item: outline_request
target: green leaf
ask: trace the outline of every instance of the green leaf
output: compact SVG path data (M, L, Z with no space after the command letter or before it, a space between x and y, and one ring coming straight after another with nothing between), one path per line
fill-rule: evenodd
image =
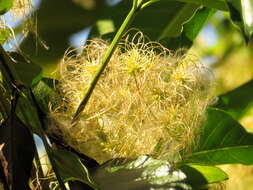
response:
M8 38L9 38L11 34L11 30L7 28L0 28L0 44L4 44Z
M214 9L207 8L203 7L205 8L198 9L194 16L185 24L183 26L183 31L181 35L175 38L166 38L162 40L162 43L167 45L165 46L171 49L186 48L190 48L193 43L193 42L206 23L209 18L216 12Z
M55 166L60 174L61 177L64 182L76 180L87 184L95 189L98 189L97 185L93 182L86 167L84 166L78 157L78 156L71 152L64 150L53 150L52 152L53 158L55 162L56 165Z
M13 0L1 0L0 3L0 15L1 15L7 12L13 5Z
M101 189L119 190L145 190L149 189L158 190L181 189L183 190L192 189L186 182L186 175L182 171L178 169L172 168L168 161L164 160L157 160L152 158L148 156L141 156L136 159L128 159L122 158L112 160L105 163L99 167L93 172L91 173L95 181Z
M228 9L228 7L225 0L175 0L178 1L186 3L192 3L197 4L210 8L219 9L217 10L227 11Z
M253 135L249 133L236 121L229 115L225 112L217 109L208 109L208 118L206 124L204 125L202 134L201 134L199 146L193 153L186 158L185 162L195 163L199 163L211 165L228 164L232 164L236 163L248 165L253 163Z
M170 20L167 25L163 28L162 29L161 33L158 38L158 40L160 40L167 37L175 37L180 35L183 30L183 24L190 20L190 19L195 13L199 6L195 4L188 3L183 5L182 5L179 11L175 14L174 15L173 19Z
M144 9L140 12L134 20L131 26L140 30L152 40L159 40L162 44L170 49L189 48L192 44L192 43L206 23L208 19L212 16L215 10L208 8L199 8L203 5L208 4L212 4L208 7L214 7L214 4L210 1L201 1L181 0L177 1L167 0L162 0L164 1L159 1ZM131 1L124 0L116 6L108 8L101 20L107 19L111 19L117 29L119 27L128 10L129 10L131 5ZM96 25L96 27L93 31L92 35L95 36L97 32L99 35L106 34L105 38L111 37L106 30ZM221 2L224 6L226 5L223 0L219 1L219 0L215 2ZM113 11L113 15L111 14Z
M219 100L215 106L217 108L224 110L228 113L235 119L237 120L241 118L248 110L250 108L253 106L253 95L252 97L253 91L253 80L251 80L246 83L235 89L227 93L220 96L219 95Z
M253 30L253 1L251 0L228 0L227 2L231 16L231 18L236 25L241 29L246 41L250 40L252 38Z
M10 55L6 53L2 46L0 46L0 70L2 71L3 77L6 81L6 84L9 85L10 90L12 88L11 83L15 84L16 86L23 85L26 87L30 87L35 84L41 79L42 75L42 71L41 67L37 65L30 62L17 52L11 52Z
M32 100L28 91L29 90L23 90L22 96L19 97L17 104L16 112L18 116L24 124L29 127L32 132L37 134L40 135L39 129L41 126L40 116L38 114L36 107L33 105Z
M226 180L228 179L228 175L222 170L219 168L213 166L209 166L192 164L186 164L179 167L179 169L183 171L187 176L187 179L190 184L195 187L200 187L208 184L215 183Z
M11 63L15 69L15 71L17 75L18 78L15 80L17 80L22 84L27 87L30 87L34 85L40 81L42 77L42 69L40 66L33 63L29 62L21 55L17 53L13 52L12 51L11 56L13 62Z
M161 39L167 37L175 37L180 35L182 31L182 25L186 23L194 14L201 5L189 3L185 3L174 1L160 1L153 4L143 9L136 17L130 27L138 28L140 30L146 35L153 40ZM101 19L111 19L116 27L118 29L127 13L131 8L132 2L128 0L124 0L117 5L113 7L108 7L105 11Z
M214 9L204 8L200 9L199 9L191 20L184 25L184 32L183 32L188 39L192 41L194 41L197 36L206 23L209 18L216 12Z
M91 6L92 7L85 6L85 0L82 4L80 1L64 0L50 0L48 1L41 1L40 5L33 14L36 15L36 26L39 37L31 33L24 39L20 45L20 49L27 55L30 57L33 62L40 65L49 72L53 70L58 62L62 57L64 53L70 46L69 42L72 35L77 33L93 25L100 15L101 11L104 7L104 0L93 0ZM83 39L87 38L84 34ZM47 73L43 73L45 74L50 75Z
M57 84L58 81L55 79L46 78L42 78L42 79L38 84L34 86L32 90L33 90L34 95L41 109L44 113L48 113L49 111L49 102L57 102L57 99L60 97L54 89L54 85Z

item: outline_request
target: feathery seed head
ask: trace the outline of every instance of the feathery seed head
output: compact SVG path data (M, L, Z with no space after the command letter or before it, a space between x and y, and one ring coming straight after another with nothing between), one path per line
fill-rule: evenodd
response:
M87 88L99 65L108 46L105 41L98 39L91 40L83 49L81 53L76 55L71 52L67 52L62 61L59 68L60 78L56 88L62 100L55 103L49 116L50 122L55 124L49 126L48 132L61 135L65 142L79 151L101 162L118 157L134 157L145 154L151 154L160 158L166 158L183 150L188 151L190 146L197 142L196 137L204 118L206 108L212 97L210 84L212 80L206 68L192 55L177 56L161 45L154 42L146 43L142 33L138 32L132 39L126 38L118 47L101 77L82 115L79 123L74 127L70 127L71 118L81 101Z

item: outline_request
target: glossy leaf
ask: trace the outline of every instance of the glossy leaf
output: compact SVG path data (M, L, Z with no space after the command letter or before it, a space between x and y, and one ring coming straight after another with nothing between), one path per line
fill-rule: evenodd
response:
M94 183L89 174L87 169L82 163L79 159L78 156L71 152L64 150L53 150L52 154L56 165L55 166L60 174L60 175L64 182L70 181L74 181L74 180L82 182L87 184L95 189L97 189L97 185Z
M32 135L28 129L19 119L16 115L12 113L6 121L0 127L0 164L3 170L0 173L3 172L4 180L7 184L9 190L30 190L28 183L30 177L35 150L35 146Z
M185 164L185 165L178 167L187 175L187 179L189 183L193 186L197 188L208 184L215 183L226 180L228 179L228 175L222 170L219 168L212 166L201 165L191 164Z
M0 3L0 15L4 14L5 13L11 8L13 4L13 0L1 0Z
M172 168L168 161L164 160L157 160L152 158L148 156L141 156L136 159L115 159L107 162L103 164L99 167L93 172L90 174L93 176L94 180L99 186L102 189L119 190L144 190L151 189L156 190L161 189L165 190L174 189L178 189L182 190L193 189L186 182L186 176L183 172L178 169Z
M229 115L223 111L216 109L209 109L208 112L208 118L203 130L200 140L200 146L190 155L186 158L185 162L208 164L212 165L227 164L236 163L248 165L253 163L253 135L249 133L236 121Z
M253 80L251 80L246 83L235 89L220 96L219 95L219 100L215 106L217 108L224 110L228 113L235 119L240 119L247 111L247 110L253 106L253 95L252 97L253 89Z

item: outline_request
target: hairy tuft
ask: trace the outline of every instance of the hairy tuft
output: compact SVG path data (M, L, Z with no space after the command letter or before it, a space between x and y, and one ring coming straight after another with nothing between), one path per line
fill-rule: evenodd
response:
M13 7L11 9L11 13L12 13L14 17L18 18L21 17L21 18L26 16L28 14L32 7L31 0L13 0Z
M51 123L48 132L62 137L66 143L83 153L95 159L101 163L116 157L133 157L146 154L153 155L158 158L166 158L175 156L180 151L190 151L190 147L197 143L197 136L205 116L205 111L212 98L212 77L208 70L198 60L194 55L182 54L182 51L173 53L161 45L155 42L146 43L143 34L139 32L133 37L126 37L118 47L101 77L89 101L78 125L71 127L70 123L73 115L81 101L90 82L95 74L108 46L106 42L100 39L90 40L78 55L69 50L65 55L59 67L60 78L56 88L61 98L59 102L53 102L49 119Z

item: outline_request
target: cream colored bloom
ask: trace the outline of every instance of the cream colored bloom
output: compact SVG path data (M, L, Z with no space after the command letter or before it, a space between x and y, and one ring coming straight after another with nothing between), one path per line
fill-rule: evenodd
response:
M159 44L154 42L145 43L143 34L139 32L131 39L127 38L118 47L101 77L89 101L78 125L71 127L70 122L72 117L83 97L86 89L98 67L108 46L105 41L98 39L92 40L83 48L82 52L76 55L71 51L66 53L60 65L59 72L60 76L59 83L56 88L61 97L61 101L51 103L54 105L49 116L50 122L54 124L49 127L49 132L62 136L65 142L79 151L95 159L101 163L109 159L120 157L134 157L145 154L151 154L160 158L171 157L183 150L188 151L190 146L197 142L197 136L204 118L206 109L211 99L211 84L212 80L208 71L193 55L181 55L174 54Z

